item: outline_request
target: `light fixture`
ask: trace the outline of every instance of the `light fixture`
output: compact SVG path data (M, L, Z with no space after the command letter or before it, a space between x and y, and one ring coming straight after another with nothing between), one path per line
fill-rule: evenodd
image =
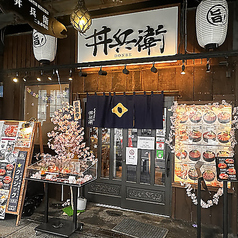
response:
M229 10L228 8L228 4L226 0L201 0L196 10L196 32L198 43L201 47L211 50L218 47L223 44L226 38L228 26L228 14Z
M16 74L14 78L13 77L13 82L16 83L18 82L18 77L19 75L17 71Z
M210 72L210 68L209 59L207 59L206 70L207 74L208 73Z
M39 61L41 65L45 65L50 64L50 62L54 61L56 55L57 47L57 38L53 36L41 33L34 29L33 30L32 36L33 38L33 49L34 57Z
M153 63L153 65L151 68L151 72L156 73L159 71L157 69L154 65L156 63Z
M183 59L182 68L181 74L183 74L184 76L185 72L185 68L184 61Z
M101 75L106 76L107 74L107 72L103 70L102 71L102 66L101 66L99 71L98 74Z
M25 72L25 74L23 78L23 81L26 82L29 77L27 72Z
M52 81L54 77L56 74L55 69L53 69L52 74L51 76L48 76L48 80L51 81Z
M72 70L71 68L69 72L69 76L68 80L71 81L73 80L72 75Z
M129 74L129 70L126 68L126 64L125 66L122 72L124 73L122 74Z
M78 77L87 77L87 72L82 72L81 68L78 75L80 76Z
M91 17L88 10L87 9L85 5L85 4L84 0L79 0L73 12L70 16L70 19L71 23L76 30L83 34L85 33L87 29L91 26L92 22Z
M41 76L39 77L37 77L37 81L41 82L39 81L41 81L41 77L43 76L43 70L41 70L40 74Z

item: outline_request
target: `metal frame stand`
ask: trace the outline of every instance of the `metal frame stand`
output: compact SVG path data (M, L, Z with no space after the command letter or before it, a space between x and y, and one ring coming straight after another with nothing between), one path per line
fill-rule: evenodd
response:
M83 225L82 222L78 224L77 219L77 201L78 187L74 186L72 187L73 191L73 204L74 208L73 217L73 222L69 220L62 219L56 218L48 219L48 199L49 201L48 194L48 183L44 183L45 187L45 205L44 222L35 228L36 233L36 235L38 231L50 234L64 237L68 237L77 230L81 230Z
M223 181L223 197L224 195L223 202L223 238L228 238L228 196L227 185L227 181Z
M197 200L198 204L197 205L197 238L201 238L201 182L203 179L203 177L199 177L198 180L198 185Z

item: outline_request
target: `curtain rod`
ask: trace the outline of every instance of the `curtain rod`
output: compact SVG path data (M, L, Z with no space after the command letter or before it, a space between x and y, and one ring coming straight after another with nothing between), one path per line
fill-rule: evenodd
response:
M73 93L73 95L84 95L86 96L87 94L91 95L95 95L95 94L99 95L104 94L109 95L110 93L113 94L114 94L114 93L118 95L118 94L123 95L124 93L128 95L128 94L132 94L133 96L134 92L136 94L142 94L146 93L147 94L151 94L153 92L155 94L159 94L163 92L163 94L169 96L167 95L172 96L178 96L179 94L179 90L171 90L155 91L150 91L146 90L148 91L134 91L118 92L91 92Z
M232 51L216 51L199 53L179 54L168 56L161 56L149 57L130 59L113 60L103 61L88 62L82 63L78 63L62 65L49 65L33 67L24 68L20 68L1 70L0 73L2 74L25 71L26 72L35 71L46 70L72 68L72 69L81 68L108 66L115 66L131 64L138 64L158 62L170 62L180 60L198 59L209 58L223 58L234 57L238 56L238 50L234 50Z

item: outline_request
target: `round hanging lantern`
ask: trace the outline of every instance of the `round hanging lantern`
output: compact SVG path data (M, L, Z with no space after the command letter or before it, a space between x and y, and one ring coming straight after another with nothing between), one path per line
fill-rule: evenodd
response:
M226 37L228 24L228 6L226 0L203 0L198 6L196 12L196 29L197 39L200 46L207 49L213 49L219 46L224 43Z
M56 54L57 46L57 38L50 35L46 35L41 33L34 29L33 30L33 50L35 58L42 64L48 64L54 60Z

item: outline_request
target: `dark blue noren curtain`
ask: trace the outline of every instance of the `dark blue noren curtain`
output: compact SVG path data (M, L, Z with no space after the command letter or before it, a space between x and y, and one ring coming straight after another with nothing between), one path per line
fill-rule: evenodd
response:
M133 126L134 106L134 97L131 95L115 95L113 96L109 96L109 109L105 117L105 122L104 127L109 128L132 128Z
M104 127L105 116L108 110L109 96L103 95L104 96L93 95L87 96L86 113L86 122L88 127Z
M137 95L134 100L135 104L135 123L134 127L138 129L163 129L163 115L164 97L163 93L161 94L141 95Z
M163 94L152 94L150 95L113 95L105 96L107 95L99 96L97 95L87 96L86 113L86 119L88 127L118 128L127 128L150 129L163 129L163 101L164 99ZM135 125L133 125L133 120L135 121Z

